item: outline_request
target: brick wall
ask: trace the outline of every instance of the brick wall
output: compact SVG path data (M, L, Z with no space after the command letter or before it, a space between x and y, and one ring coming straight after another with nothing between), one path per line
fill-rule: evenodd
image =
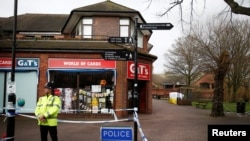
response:
M98 36L102 36L103 35L107 36L107 35L111 37L112 36L119 36L120 31L119 20L121 18L117 17L118 18L114 17L95 17L93 21L93 32L94 38Z

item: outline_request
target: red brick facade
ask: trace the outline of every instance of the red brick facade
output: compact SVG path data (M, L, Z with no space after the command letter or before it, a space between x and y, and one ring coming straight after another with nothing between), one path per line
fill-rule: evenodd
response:
M28 31L26 32L35 32L37 35L26 35L18 32L17 35L18 39L17 44L16 58L39 58L40 63L38 73L38 78L37 97L41 96L43 92L43 86L48 80L48 60L51 58L76 59L103 59L103 53L107 50L125 50L133 51L135 47L131 45L111 44L106 40L110 37L120 35L120 24L119 22L122 17L119 16L119 12L114 15L104 15L103 10L101 14L91 15L86 17L92 17L93 21L91 38L85 39L80 36L73 34L77 23L83 17L78 14L72 16L76 17L65 20L67 24L61 23L59 27L63 25L61 34L49 35L43 35L42 32ZM139 113L152 113L152 64L157 58L156 56L149 54L148 41L151 34L150 30L140 35L142 35L143 48L138 48L138 62L148 65L150 69L148 73L150 80L138 80L139 106ZM135 81L132 79L128 79L127 65L127 61L116 61L116 69L115 67L116 75L116 84L114 87L114 92L115 94L113 104L113 108L116 109L132 108L128 96L129 86ZM11 58L11 45L10 40L0 40L0 47L6 49L0 52L0 56ZM129 32L133 29L134 23L133 15L130 15L131 10L124 17L130 20L130 27ZM118 111L116 113L118 117L128 116L128 111ZM109 5L113 5L116 7L117 5L110 1L106 1L100 4ZM140 18L140 22L145 22L137 11L132 11L133 14L137 14ZM51 21L47 21L48 25L42 25L40 26L48 27ZM54 32L59 29L56 29L50 32ZM26 15L30 17L35 15ZM84 8L82 13L84 16ZM77 15L79 19L76 20ZM46 28L44 32L47 33ZM131 35L134 33L128 33ZM68 30L72 29L72 31Z

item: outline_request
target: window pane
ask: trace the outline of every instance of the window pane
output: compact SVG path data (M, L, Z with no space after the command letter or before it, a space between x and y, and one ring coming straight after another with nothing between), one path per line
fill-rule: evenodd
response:
M142 48L143 46L143 36L139 31L138 36L138 43L137 41L138 45L138 48Z
M120 19L120 25L129 25L129 20L127 19Z
M129 27L127 26L120 26L120 37L128 37L129 36L129 32L127 31L129 31Z
M83 28L83 37L86 38L91 38L92 32L92 26L88 25L84 25Z
M82 35L82 30L80 25L78 25L78 28L76 34L78 35Z
M84 18L83 20L83 24L92 24L92 18Z

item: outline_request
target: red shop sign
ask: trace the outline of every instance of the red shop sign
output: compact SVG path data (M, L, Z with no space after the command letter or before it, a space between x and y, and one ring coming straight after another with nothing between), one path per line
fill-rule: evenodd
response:
M151 75L150 71L151 73L150 69L150 65L148 64L138 63L138 79L141 80L150 80L150 73ZM134 74L135 66L133 61L128 61L127 64L127 78L130 79L134 79L135 75Z
M112 69L116 68L116 62L114 61L108 61L101 59L66 59L54 58L50 58L48 61L48 68L75 68L84 69L82 68L91 69L108 69L106 68Z
M0 58L0 68L10 68L12 65L12 58Z

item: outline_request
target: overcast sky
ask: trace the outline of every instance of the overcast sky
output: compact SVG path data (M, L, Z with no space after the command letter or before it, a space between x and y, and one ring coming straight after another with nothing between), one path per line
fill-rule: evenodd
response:
M153 73L164 73L164 68L163 64L165 64L164 55L171 47L175 40L182 35L182 30L180 22L180 14L178 6L166 16L162 17L156 15L165 10L169 7L169 1L173 0L153 0L152 5L148 8L149 3L148 0L111 0L114 2L136 10L140 11L141 14L148 23L171 23L175 26L170 30L154 30L149 42L154 46L150 53L159 57L154 63ZM71 10L81 7L96 3L106 1L104 0L18 0L18 15L28 13L35 13L58 14L70 14ZM198 18L201 21L207 19L207 16L211 17L212 15L217 14L225 8L226 6L223 0L206 0L206 5L204 8L204 1L199 0L195 2L194 8L196 9L195 22ZM8 17L13 16L14 10L14 0L0 0L0 17ZM188 20L189 15L190 11L190 0L185 2L183 6L184 17ZM184 28L188 28L187 24Z

